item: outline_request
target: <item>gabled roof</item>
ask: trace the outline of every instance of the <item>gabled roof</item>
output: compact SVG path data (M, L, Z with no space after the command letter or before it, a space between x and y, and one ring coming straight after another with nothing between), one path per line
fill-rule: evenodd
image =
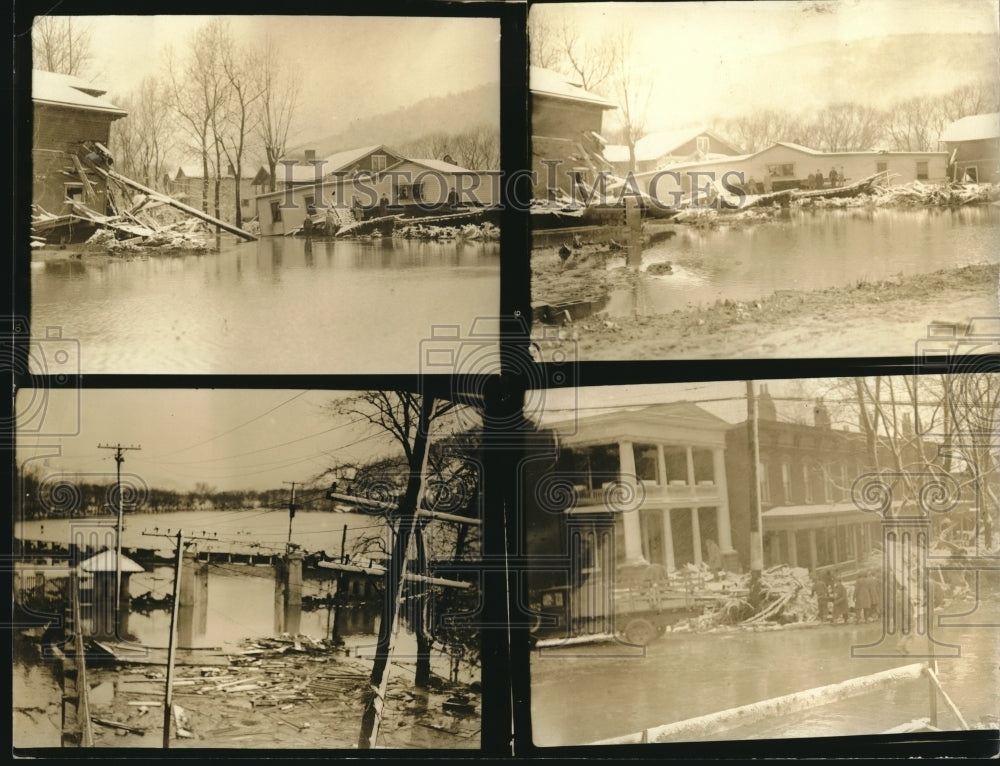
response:
M649 134L636 142L636 161L643 161L653 160L669 156L677 149L700 136L707 136L730 149L733 156L741 153L740 149L712 130L702 127L689 127L670 131L661 131ZM613 162L624 162L629 160L628 147L620 145L606 147L604 153L606 158Z
M670 403L602 408L578 412L568 418L548 419L543 412L539 425L557 430L565 426L573 427L587 423L598 422L618 423L637 419L642 421L669 420L695 422L700 426L721 430L725 430L732 426L729 422L689 401L679 401Z
M394 157L403 157L400 153L393 150L381 144L350 149L335 153L319 159L322 177L348 170L367 156L380 151ZM298 159L295 164L291 166L291 183L310 183L316 181L316 166L302 159ZM288 168L282 163L292 158L285 157L279 162L275 172L279 183L288 181Z
M617 105L601 96L584 89L581 84L570 77L549 69L535 66L530 66L529 89L534 93L569 100L593 104L605 109L618 109Z
M1000 137L1000 112L968 116L960 119L947 126L940 136L940 141L950 143L995 138Z
M80 563L79 568L84 572L116 572L116 554L114 550L107 549ZM121 571L124 573L132 573L145 571L142 566L122 554L121 561Z
M103 97L107 90L71 75L59 74L36 69L32 71L32 98L35 103L41 103L106 113L117 119L126 115L126 111L118 107Z

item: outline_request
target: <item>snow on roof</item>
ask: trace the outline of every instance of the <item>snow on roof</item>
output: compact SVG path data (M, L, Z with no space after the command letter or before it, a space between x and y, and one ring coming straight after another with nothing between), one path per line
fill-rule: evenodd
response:
M601 96L584 89L580 83L576 82L571 78L558 72L533 65L530 69L530 88L532 92L561 98L589 103L608 109L617 109L617 105Z
M115 565L116 555L114 551L107 549L82 562L78 567L84 572L113 572L117 570ZM121 561L121 571L124 573L132 573L145 571L142 566L122 554Z
M707 425L719 427L729 427L729 423L694 403L682 400L668 403L632 405L589 409L585 412L575 412L571 415L555 414L543 412L538 418L539 426L559 430L560 426L574 426L588 421L615 416L624 420L638 416L658 418L697 419Z
M389 152L382 144L345 150L328 156L324 158L323 172L325 174L349 168L369 154L381 149L389 153L396 154L393 152ZM311 166L307 164L306 165L312 175L314 172ZM310 178L315 177L310 174Z
M446 162L442 160L432 159L425 159L409 158L403 160L422 165L430 169L445 173L470 173L475 172L454 164Z
M960 119L947 126L940 136L940 142L956 142L996 138L1000 137L1000 112L968 116Z
M38 70L32 70L32 97L34 102L66 106L116 115L120 117L126 115L126 111L118 107L103 97L107 90L74 76Z
M824 154L824 152L791 142L776 142L771 146L778 145L782 146L813 155L819 155Z
M792 506L778 506L763 512L762 516L769 518L815 516L832 514L837 515L845 515L857 513L868 513L853 503L845 502L841 503L815 504ZM894 501L893 506L897 507L901 506L901 501ZM877 514L870 513L873 521L877 520Z
M734 146L712 131L702 126L650 133L637 141L635 150L637 161L648 161L670 156L675 150L702 135L707 136L736 150ZM628 147L623 145L614 145L605 148L604 155L611 162L623 162L628 161L629 157ZM716 155L720 156L733 156L731 155ZM705 155L709 157L714 155Z

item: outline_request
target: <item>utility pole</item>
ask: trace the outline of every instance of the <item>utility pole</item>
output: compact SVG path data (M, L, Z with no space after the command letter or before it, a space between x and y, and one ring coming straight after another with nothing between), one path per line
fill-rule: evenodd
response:
M296 508L295 501L295 488L297 484L301 487L302 483L291 481L293 482L284 481L283 484L291 484L291 495L289 505L289 519L288 542L288 548L290 549L291 545L292 531L292 520L293 520Z
M124 460L123 452L127 450L141 450L141 446L131 446L125 447L119 443L115 445L99 444L98 448L115 450L114 458L116 462L117 484L117 497L116 552L116 573L114 602L116 633L120 618L121 598L121 568L122 546L123 511L121 484L121 465Z
M750 539L750 564L751 574L749 595L751 604L755 606L755 600L763 567L763 548L759 468L759 444L757 404L754 391L754 384L752 380L746 380L747 400L747 430L749 451Z
M174 573L174 579L173 598L168 645L168 654L166 671L162 745L163 749L169 749L171 723L173 670L174 666L176 643L176 626L180 596L181 570L184 544L182 531L178 530L176 537L177 545Z

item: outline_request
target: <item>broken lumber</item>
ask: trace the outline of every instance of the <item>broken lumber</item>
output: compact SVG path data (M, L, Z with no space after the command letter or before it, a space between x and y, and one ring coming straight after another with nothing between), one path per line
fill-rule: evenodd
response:
M95 716L91 716L91 721L105 727L113 728L144 736L145 730L118 722L99 718Z
M111 179L144 193L152 198L207 222L248 241L256 241L257 237L239 228L211 216L204 212L173 199L126 177L116 171L102 168L90 162L92 168L107 179Z

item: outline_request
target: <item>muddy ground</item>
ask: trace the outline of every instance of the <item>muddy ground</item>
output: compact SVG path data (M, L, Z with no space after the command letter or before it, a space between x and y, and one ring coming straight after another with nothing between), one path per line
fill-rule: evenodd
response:
M854 357L873 356L913 356L918 339L926 338L928 323L955 323L961 333L973 317L995 317L998 313L998 280L1000 269L997 265L977 265L812 291L783 290L756 301L718 301L710 306L645 316L610 316L604 311L558 324L534 321L532 335L543 361L552 359L555 352L568 361L672 359ZM595 241L559 254L559 246L534 249L532 256L532 298L534 305L590 301L598 306L613 291L648 277L642 272L619 265L623 253L612 243Z
M175 667L171 748L356 749L372 662L356 650L307 641L260 640L243 655L190 654ZM429 689L414 689L412 661L402 658L391 666L384 717L377 743L378 748L451 749L480 747L480 690L478 684L451 683L434 675ZM88 665L91 716L105 723L95 722L93 728L96 747L162 748L165 666L129 664Z

